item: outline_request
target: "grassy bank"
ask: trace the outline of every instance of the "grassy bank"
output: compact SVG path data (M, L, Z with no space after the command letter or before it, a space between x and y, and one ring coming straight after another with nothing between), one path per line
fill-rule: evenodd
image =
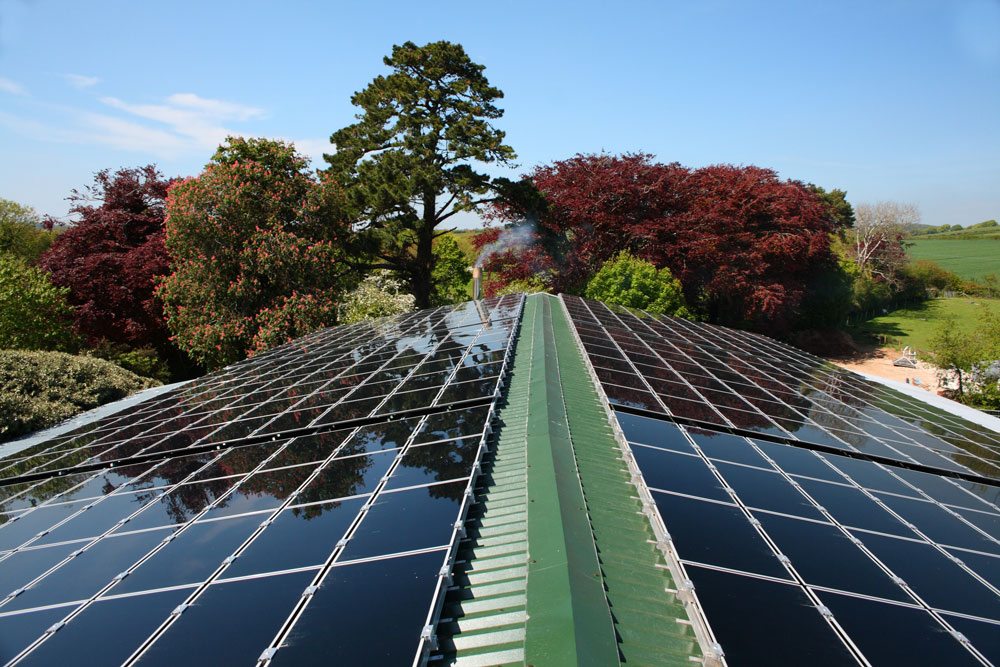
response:
M1000 311L1000 299L973 299L955 297L929 300L911 307L897 309L883 316L875 318L852 328L851 333L860 341L879 343L884 342L899 349L908 345L919 351L928 352L931 348L931 341L940 322L948 315L954 315L957 319L960 328L970 331L974 329L984 306Z
M974 240L949 240L933 238L911 238L913 244L908 250L910 257L914 260L932 260L944 269L954 272L964 279L980 281L987 274L1000 275L1000 239L985 238Z

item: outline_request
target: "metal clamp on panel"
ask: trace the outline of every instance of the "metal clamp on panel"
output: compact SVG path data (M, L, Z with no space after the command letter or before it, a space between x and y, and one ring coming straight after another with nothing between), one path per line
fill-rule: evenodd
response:
M437 635L434 632L434 625L427 625L423 627L421 634L421 640L427 643L430 650L434 651L438 649Z
M710 650L706 652L704 662L705 667L720 667L724 664L722 660L725 654L721 646L718 642L713 642L710 646Z
M318 589L318 585L311 585L304 589L301 597L308 597L314 595Z
M689 579L685 579L678 587L677 597L686 604L694 602L694 583Z

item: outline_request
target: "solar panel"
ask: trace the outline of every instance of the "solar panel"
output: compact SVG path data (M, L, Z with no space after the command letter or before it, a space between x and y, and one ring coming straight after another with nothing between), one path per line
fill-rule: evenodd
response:
M0 592L0 661L22 664L68 662L91 656L96 662L178 663L197 645L200 659L302 663L329 659L330 626L343 629L338 640L362 663L420 654L422 627L433 620L443 570L454 553L455 539L492 417L524 298L508 297L408 314L385 322L330 328L257 356L0 461L0 571L6 591ZM362 590L371 599L394 602L380 610L380 641L353 645L362 627L342 597ZM218 623L237 610L240 623Z
M654 317L564 295L565 304L595 376L613 408L628 456L661 540L661 548L692 583L692 593L731 664L841 664L868 660L873 664L979 664L998 659L996 636L1000 636L1000 436L761 336L665 317ZM777 626L783 629L782 642L761 641Z

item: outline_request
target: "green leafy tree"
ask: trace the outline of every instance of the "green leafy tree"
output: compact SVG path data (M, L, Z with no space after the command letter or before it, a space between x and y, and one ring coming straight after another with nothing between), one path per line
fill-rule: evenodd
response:
M964 332L959 328L957 318L953 315L948 315L942 321L931 340L931 346L935 363L938 367L947 373L953 373L957 378L959 398L964 395L965 383L973 364L981 360L983 351L979 342Z
M175 270L158 287L170 330L179 346L202 364L215 368L336 322L336 306L349 282L343 247L348 231L340 189L327 176L317 180L307 170L307 160L296 154L292 146L276 140L228 138L201 174L172 187L167 202L166 244Z
M828 192L820 186L810 184L806 187L818 198L827 210L830 217L834 222L838 231L842 232L853 227L855 222L855 216L853 207L846 199L846 191L835 189Z
M72 311L65 300L70 289L53 286L44 271L27 265L22 259L8 254L0 254L0 349L50 350L67 350L75 348L76 340L72 332Z
M33 208L8 200L0 198L0 254L12 254L27 261L32 262L51 245L56 235L54 231L39 228L42 221Z
M472 277L470 272L468 259L452 235L447 234L438 238L433 247L434 261L432 272L432 282L434 290L432 297L432 305L455 303L467 300L466 288Z
M667 268L657 270L652 263L638 259L626 251L622 251L613 260L604 264L600 270L589 282L586 291L586 297L614 304L645 310L653 314L664 314L682 317L691 317L684 302L681 284L675 279Z
M434 238L446 233L437 228L456 213L496 200L496 189L511 184L505 179L495 179L472 168L474 163L507 163L515 157L513 149L503 143L504 133L491 125L504 112L493 103L504 94L488 83L483 66L472 62L460 45L441 41L419 47L410 42L394 47L391 56L383 60L393 73L375 78L363 91L353 94L352 103L361 108L357 122L334 133L331 138L337 152L323 156L330 165L327 171L341 182L358 219L362 247L375 258L366 268L389 268L408 283L420 309L431 305L435 297Z

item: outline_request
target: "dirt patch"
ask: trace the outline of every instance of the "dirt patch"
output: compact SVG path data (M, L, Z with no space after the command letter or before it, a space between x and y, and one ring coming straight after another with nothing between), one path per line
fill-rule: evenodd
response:
M917 369L894 366L892 362L903 355L897 350L890 347L876 348L872 347L861 350L852 356L827 359L832 363L843 368L901 382L908 382L913 385L936 393L938 385L937 367L929 363L917 361Z

